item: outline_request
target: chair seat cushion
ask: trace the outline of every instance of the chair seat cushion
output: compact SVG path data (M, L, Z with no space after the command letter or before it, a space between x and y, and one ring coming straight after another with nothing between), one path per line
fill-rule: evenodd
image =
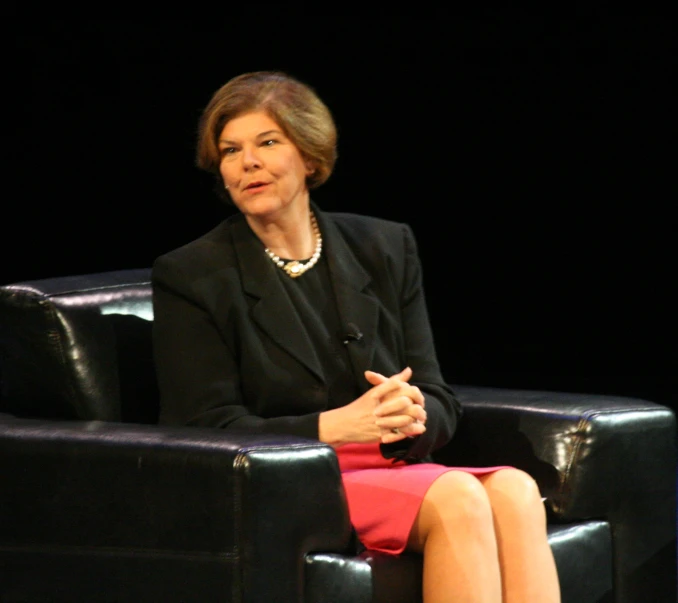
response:
M369 550L356 557L326 554L310 554L306 560L306 602L331 601L335 603L413 603L421 600L422 584L422 564L420 555L406 554L395 556ZM562 603L597 603L604 594L612 591L612 558L610 525L602 521L589 521L579 523L548 526L548 537L555 557L561 584Z

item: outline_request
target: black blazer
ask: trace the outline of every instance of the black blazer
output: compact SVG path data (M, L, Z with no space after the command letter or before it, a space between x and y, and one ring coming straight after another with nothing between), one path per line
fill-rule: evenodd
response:
M265 254L263 246L242 215L238 213L195 241L163 255L153 263L152 278L154 306L154 350L161 400L161 424L208 426L318 438L318 415L327 408L327 391L321 367L310 341L300 336L302 319L292 306L275 273L278 269ZM349 345L349 354L361 393L370 388L362 373L368 369L390 376L409 366L414 370L411 382L419 387L426 397L427 431L421 436L381 447L383 456L421 460L451 439L462 410L451 389L443 380L436 357L422 285L422 275L414 238L409 225L350 214L322 212L313 204L323 238L323 254L328 263L340 319L348 332L357 325L363 337Z

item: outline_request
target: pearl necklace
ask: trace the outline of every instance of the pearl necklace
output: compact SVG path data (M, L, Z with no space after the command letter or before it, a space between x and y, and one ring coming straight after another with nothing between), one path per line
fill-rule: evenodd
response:
M304 263L294 260L286 262L267 248L266 247L265 252L271 260L287 274L292 278L296 278L311 268L316 264L320 257L322 249L322 238L318 227L316 218L313 212L311 212L311 224L313 232L316 238L316 245L314 253L308 261Z

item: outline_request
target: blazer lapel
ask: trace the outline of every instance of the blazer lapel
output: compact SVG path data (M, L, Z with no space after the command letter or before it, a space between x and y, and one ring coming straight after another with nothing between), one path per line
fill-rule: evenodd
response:
M347 333L360 334L359 339L348 340L347 346L353 370L361 390L366 392L369 386L362 373L370 367L375 347L379 308L378 302L365 290L372 278L358 261L329 214L324 214L312 203L323 237L323 251L326 255L335 293L340 320Z
M321 381L326 381L318 358L306 333L305 327L280 282L276 273L278 269L265 254L261 243L249 226L243 216L237 216L231 223L231 233L233 244L239 264L244 292L257 299L252 310L252 318L268 336L306 367Z

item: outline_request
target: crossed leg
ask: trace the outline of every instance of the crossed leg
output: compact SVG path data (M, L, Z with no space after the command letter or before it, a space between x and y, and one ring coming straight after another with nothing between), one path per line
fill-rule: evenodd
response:
M538 487L532 478L524 472L509 468L479 477L460 471L450 471L440 476L429 488L409 537L408 549L424 554L423 601L428 603L559 603L560 596L555 564L546 536L546 517Z

